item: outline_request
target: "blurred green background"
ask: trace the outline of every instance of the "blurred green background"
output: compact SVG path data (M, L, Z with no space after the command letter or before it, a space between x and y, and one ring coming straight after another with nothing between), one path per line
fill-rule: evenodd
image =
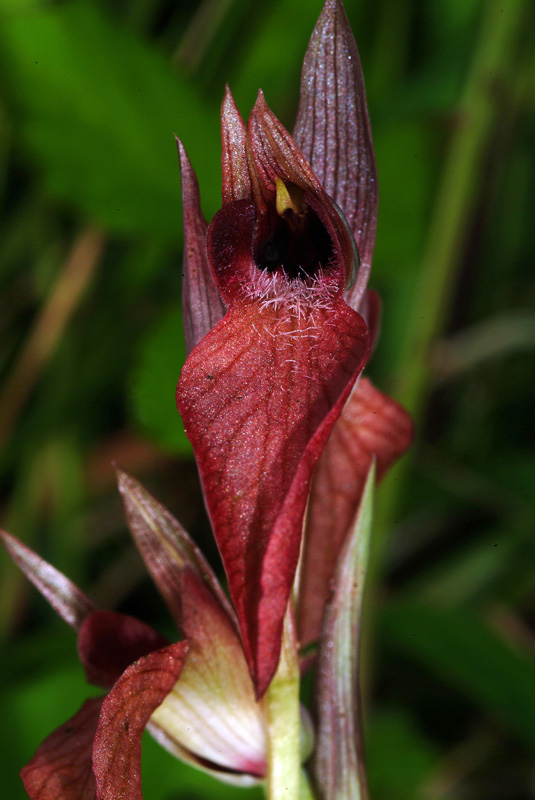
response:
M414 413L416 445L379 491L365 657L366 733L372 800L522 800L535 797L535 419L534 396L535 27L532 0L347 0L346 6L362 56L378 162L380 189L379 229L372 282L385 301L381 339L369 374ZM0 511L3 524L82 586L101 605L134 613L173 635L169 620L128 538L111 466L112 459L144 482L177 515L217 564L190 450L174 406L174 389L184 355L180 318L181 226L179 175L173 132L180 134L198 173L206 217L218 210L220 186L218 110L226 80L246 116L260 86L286 126L293 126L302 56L322 3L318 0L0 0ZM0 766L4 798L25 797L17 774L44 736L74 713L88 693L76 657L74 636L0 552L0 704L3 726ZM190 800L233 797L238 793L179 765L147 738L143 759L146 800Z

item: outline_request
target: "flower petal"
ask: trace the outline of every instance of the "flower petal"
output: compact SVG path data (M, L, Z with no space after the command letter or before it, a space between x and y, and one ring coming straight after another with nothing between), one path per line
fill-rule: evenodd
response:
M168 640L148 625L131 616L107 610L97 610L88 615L80 629L78 640L78 653L85 670L88 682L108 689L115 683L127 667L142 656L168 645Z
M361 65L357 47L341 0L327 0L311 38L304 60L299 108L294 133L294 138L327 192L341 208L354 234L360 258L360 266L356 282L349 293L348 302L357 310L368 282L375 240L377 213L377 183L376 168Z
M340 550L350 528L355 511L359 504L368 471L374 456L377 462L377 479L381 478L392 464L406 451L412 441L413 429L410 417L400 405L374 387L367 378L360 378L335 425L315 472L309 504L299 595L298 628L301 645L306 646L317 640L325 606L331 592L331 580Z
M91 758L94 737L102 704L104 698L96 698L86 701L75 715L45 739L28 765L21 770L21 778L30 800L95 800L95 779L92 771Z
M222 142L222 193L223 205L236 200L252 199L253 193L253 177L250 170L248 152L247 134L245 126L228 86L227 85L222 108L221 130Z
M189 353L197 343L225 315L225 308L213 279L206 251L206 238L207 226L201 210L198 182L194 171L181 141L176 137L180 162L182 191L184 239L183 274L182 292L184 333L187 353Z
M312 472L331 429L366 358L369 345L367 329L362 319L340 299L301 306L298 314L286 304L235 303L217 327L196 347L185 363L177 389L177 404L196 454L208 508L229 581L230 590L239 619L245 651L259 697L265 691L278 662L283 619L299 554L302 524Z
M119 470L117 470L118 484L123 500L129 527L138 548L149 570L178 627L182 630L182 572L185 565L194 570L208 585L231 620L236 617L213 571L200 550L175 518L131 476Z
M97 789L97 800L142 800L141 775L141 737L151 715L162 702L178 680L188 648L188 642L180 642L142 657L128 668L119 679L104 701L94 740L93 753L93 767Z
M77 631L88 614L95 610L95 605L82 591L65 576L15 537L4 531L0 531L0 538L13 560L59 615Z
M260 90L248 123L248 132L250 137L252 153L257 171L263 184L271 191L275 193L275 181L277 177L293 183L303 189L311 189L323 197L325 193L322 185L306 158L292 137L268 106L262 91Z
M208 774L224 783L244 788L253 786L259 783L258 777L223 769L215 766L199 757L194 753L182 747L161 728L150 720L146 729L160 746L165 749L176 758Z
M317 702L317 731L316 748L313 760L313 774L323 800L363 800L368 797L366 785L359 701L358 667L361 611L369 552L374 482L373 464L367 477L361 504L354 525L341 553L334 580L335 591L327 610L320 643L318 676L315 695Z
M151 718L151 726L156 726L181 747L194 754L199 763L212 769L244 773L259 780L266 773L266 739L262 708L255 700L254 690L238 633L225 612L200 576L187 566L182 573L183 627L190 645L187 659L178 682Z

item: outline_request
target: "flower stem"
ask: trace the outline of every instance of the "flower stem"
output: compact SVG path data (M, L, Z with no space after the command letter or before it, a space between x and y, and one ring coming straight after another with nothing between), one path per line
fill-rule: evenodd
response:
M309 800L312 796L305 776L301 775L299 680L299 670L292 610L288 608L285 619L281 653L278 669L265 696L265 705L268 733L268 768L266 786L266 793L269 800Z
M316 800L312 790L308 776L305 770L301 769L300 775L299 794L299 800Z

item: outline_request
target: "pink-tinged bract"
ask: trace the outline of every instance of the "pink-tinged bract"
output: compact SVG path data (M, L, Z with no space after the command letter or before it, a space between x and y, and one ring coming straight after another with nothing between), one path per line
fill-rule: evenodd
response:
M165 602L179 630L183 630L183 589L182 574L185 566L194 571L208 586L221 607L224 608L230 621L237 626L234 612L213 571L203 554L175 517L161 504L136 480L125 472L118 469L117 473L119 489L123 500L128 525L137 547L157 588Z
M95 605L82 591L65 576L28 547L18 539L4 531L0 531L0 538L13 560L26 576L46 599L58 614L77 631L88 614L95 610Z

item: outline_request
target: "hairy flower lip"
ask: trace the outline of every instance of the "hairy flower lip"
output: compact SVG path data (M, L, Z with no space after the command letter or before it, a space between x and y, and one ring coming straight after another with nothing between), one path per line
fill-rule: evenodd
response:
M259 266L255 253L258 224L258 214L253 202L246 200L238 200L224 206L215 216L208 229L207 240L208 256L222 297L229 307L234 303L258 299L291 304L293 299L311 305L324 305L341 296L344 288L342 270L339 265L343 257L331 257L326 264L320 264L313 274L289 275L284 268L271 271ZM337 234L329 218L313 196L310 200L310 208L318 210L317 217L326 219L325 231L332 243ZM338 250L346 250L345 243L341 244L338 237ZM344 267L344 273L354 271L352 266Z
M187 434L195 450L208 510L226 569L231 595L239 618L244 647L259 698L268 687L278 661L282 621L297 564L302 524L311 477L328 435L369 353L369 335L363 319L346 304L341 296L299 305L298 299L277 305L258 299L239 302L238 292L225 317L194 349L184 365L177 390L177 402ZM226 274L227 286L237 276ZM252 221L252 206L245 204Z

